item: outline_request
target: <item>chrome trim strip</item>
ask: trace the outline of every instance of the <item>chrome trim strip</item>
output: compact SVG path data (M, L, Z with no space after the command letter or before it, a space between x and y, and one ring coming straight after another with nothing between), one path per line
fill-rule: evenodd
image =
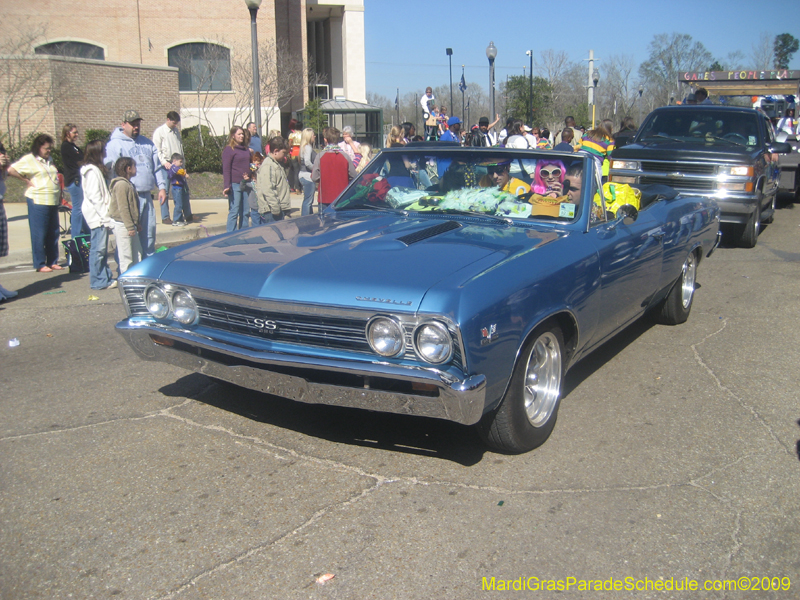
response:
M117 324L116 329L140 357L146 360L164 362L264 393L273 394L305 403L334 405L377 411L439 418L469 425L476 423L482 416L485 404L486 380L485 375L472 375L461 380L436 369L402 366L379 362L359 362L336 359L323 359L266 352L253 352L247 349L234 347L208 339L201 339L187 331L178 331L149 322L125 320ZM293 367L370 377L370 376L435 385L439 391L438 397L416 395L363 388L357 388L312 382L301 377L268 371L270 366ZM263 365L263 369L242 365L229 366L219 362L171 347L155 344L150 337L150 333L237 358Z

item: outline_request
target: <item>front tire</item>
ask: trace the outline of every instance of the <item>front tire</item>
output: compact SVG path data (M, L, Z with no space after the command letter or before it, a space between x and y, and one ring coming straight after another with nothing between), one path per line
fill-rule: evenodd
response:
M761 220L761 199L759 198L754 211L751 215L740 237L740 246L746 248L752 248L756 246L758 240L758 236L760 232Z
M669 325L674 325L686 322L690 313L696 288L697 254L693 251L687 257L682 267L681 274L666 297L658 317L658 322Z
M565 364L563 334L555 323L550 322L542 325L536 329L517 360L508 389L498 408L484 416L479 425L479 430L486 444L501 452L517 454L529 451L543 444L550 435L555 425L560 400Z

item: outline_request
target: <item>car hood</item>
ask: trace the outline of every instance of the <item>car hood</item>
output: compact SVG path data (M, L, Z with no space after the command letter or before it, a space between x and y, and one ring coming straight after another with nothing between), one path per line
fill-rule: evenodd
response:
M754 161L759 152L758 149L731 146L720 144L715 145L695 144L683 142L672 142L665 139L651 142L630 144L613 151L612 158L617 159L650 160L683 162L690 161L734 162L739 163L750 161Z
M313 215L247 229L159 253L141 264L144 269L149 260L162 261L158 268L154 262L148 270L152 275L154 267L161 271L159 278L172 283L244 296L291 302L372 307L391 305L397 309L416 311L429 288L461 271L465 280L518 252L526 251L568 235L566 231L556 232L551 228L516 227L481 219L456 220L404 217L397 215L372 215L353 218Z

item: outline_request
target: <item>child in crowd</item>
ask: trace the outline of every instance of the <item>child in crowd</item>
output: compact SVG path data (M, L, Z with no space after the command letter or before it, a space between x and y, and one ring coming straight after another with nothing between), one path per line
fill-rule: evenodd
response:
M572 128L565 128L561 133L561 142L554 147L554 150L559 151L568 152L573 153L574 149L571 142L573 141L574 134Z
M274 221L282 220L290 207L290 190L288 180L283 167L289 149L286 140L279 136L269 139L269 153L258 172L258 176L254 185L257 197L257 205L262 221L268 223Z
M115 177L110 184L111 196L108 215L114 222L114 233L117 245L120 275L124 273L129 267L141 261L142 257L142 249L138 233L141 229L138 194L130 180L136 175L136 164L133 158L123 156L118 159L114 166Z
M251 227L264 223L258 210L257 195L255 189L255 184L257 177L257 172L263 163L264 157L261 153L255 152L252 157L252 161L250 167L250 175L246 173L240 186L248 192L248 203L250 210Z
M174 153L171 158L170 166L168 170L168 175L172 189L174 204L174 210L172 222L172 226L181 227L186 226L187 223L192 221L192 217L189 199L189 190L186 178L186 171L184 167L184 157L178 153Z

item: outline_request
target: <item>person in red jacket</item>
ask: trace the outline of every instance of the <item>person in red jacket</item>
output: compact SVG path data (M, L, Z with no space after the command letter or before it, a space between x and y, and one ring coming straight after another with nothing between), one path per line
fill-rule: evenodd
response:
M322 130L326 145L322 152L318 154L312 169L312 180L317 184L318 192L318 202L321 207L330 205L342 192L356 175L355 169L351 160L338 146L340 135L339 129L332 127Z

